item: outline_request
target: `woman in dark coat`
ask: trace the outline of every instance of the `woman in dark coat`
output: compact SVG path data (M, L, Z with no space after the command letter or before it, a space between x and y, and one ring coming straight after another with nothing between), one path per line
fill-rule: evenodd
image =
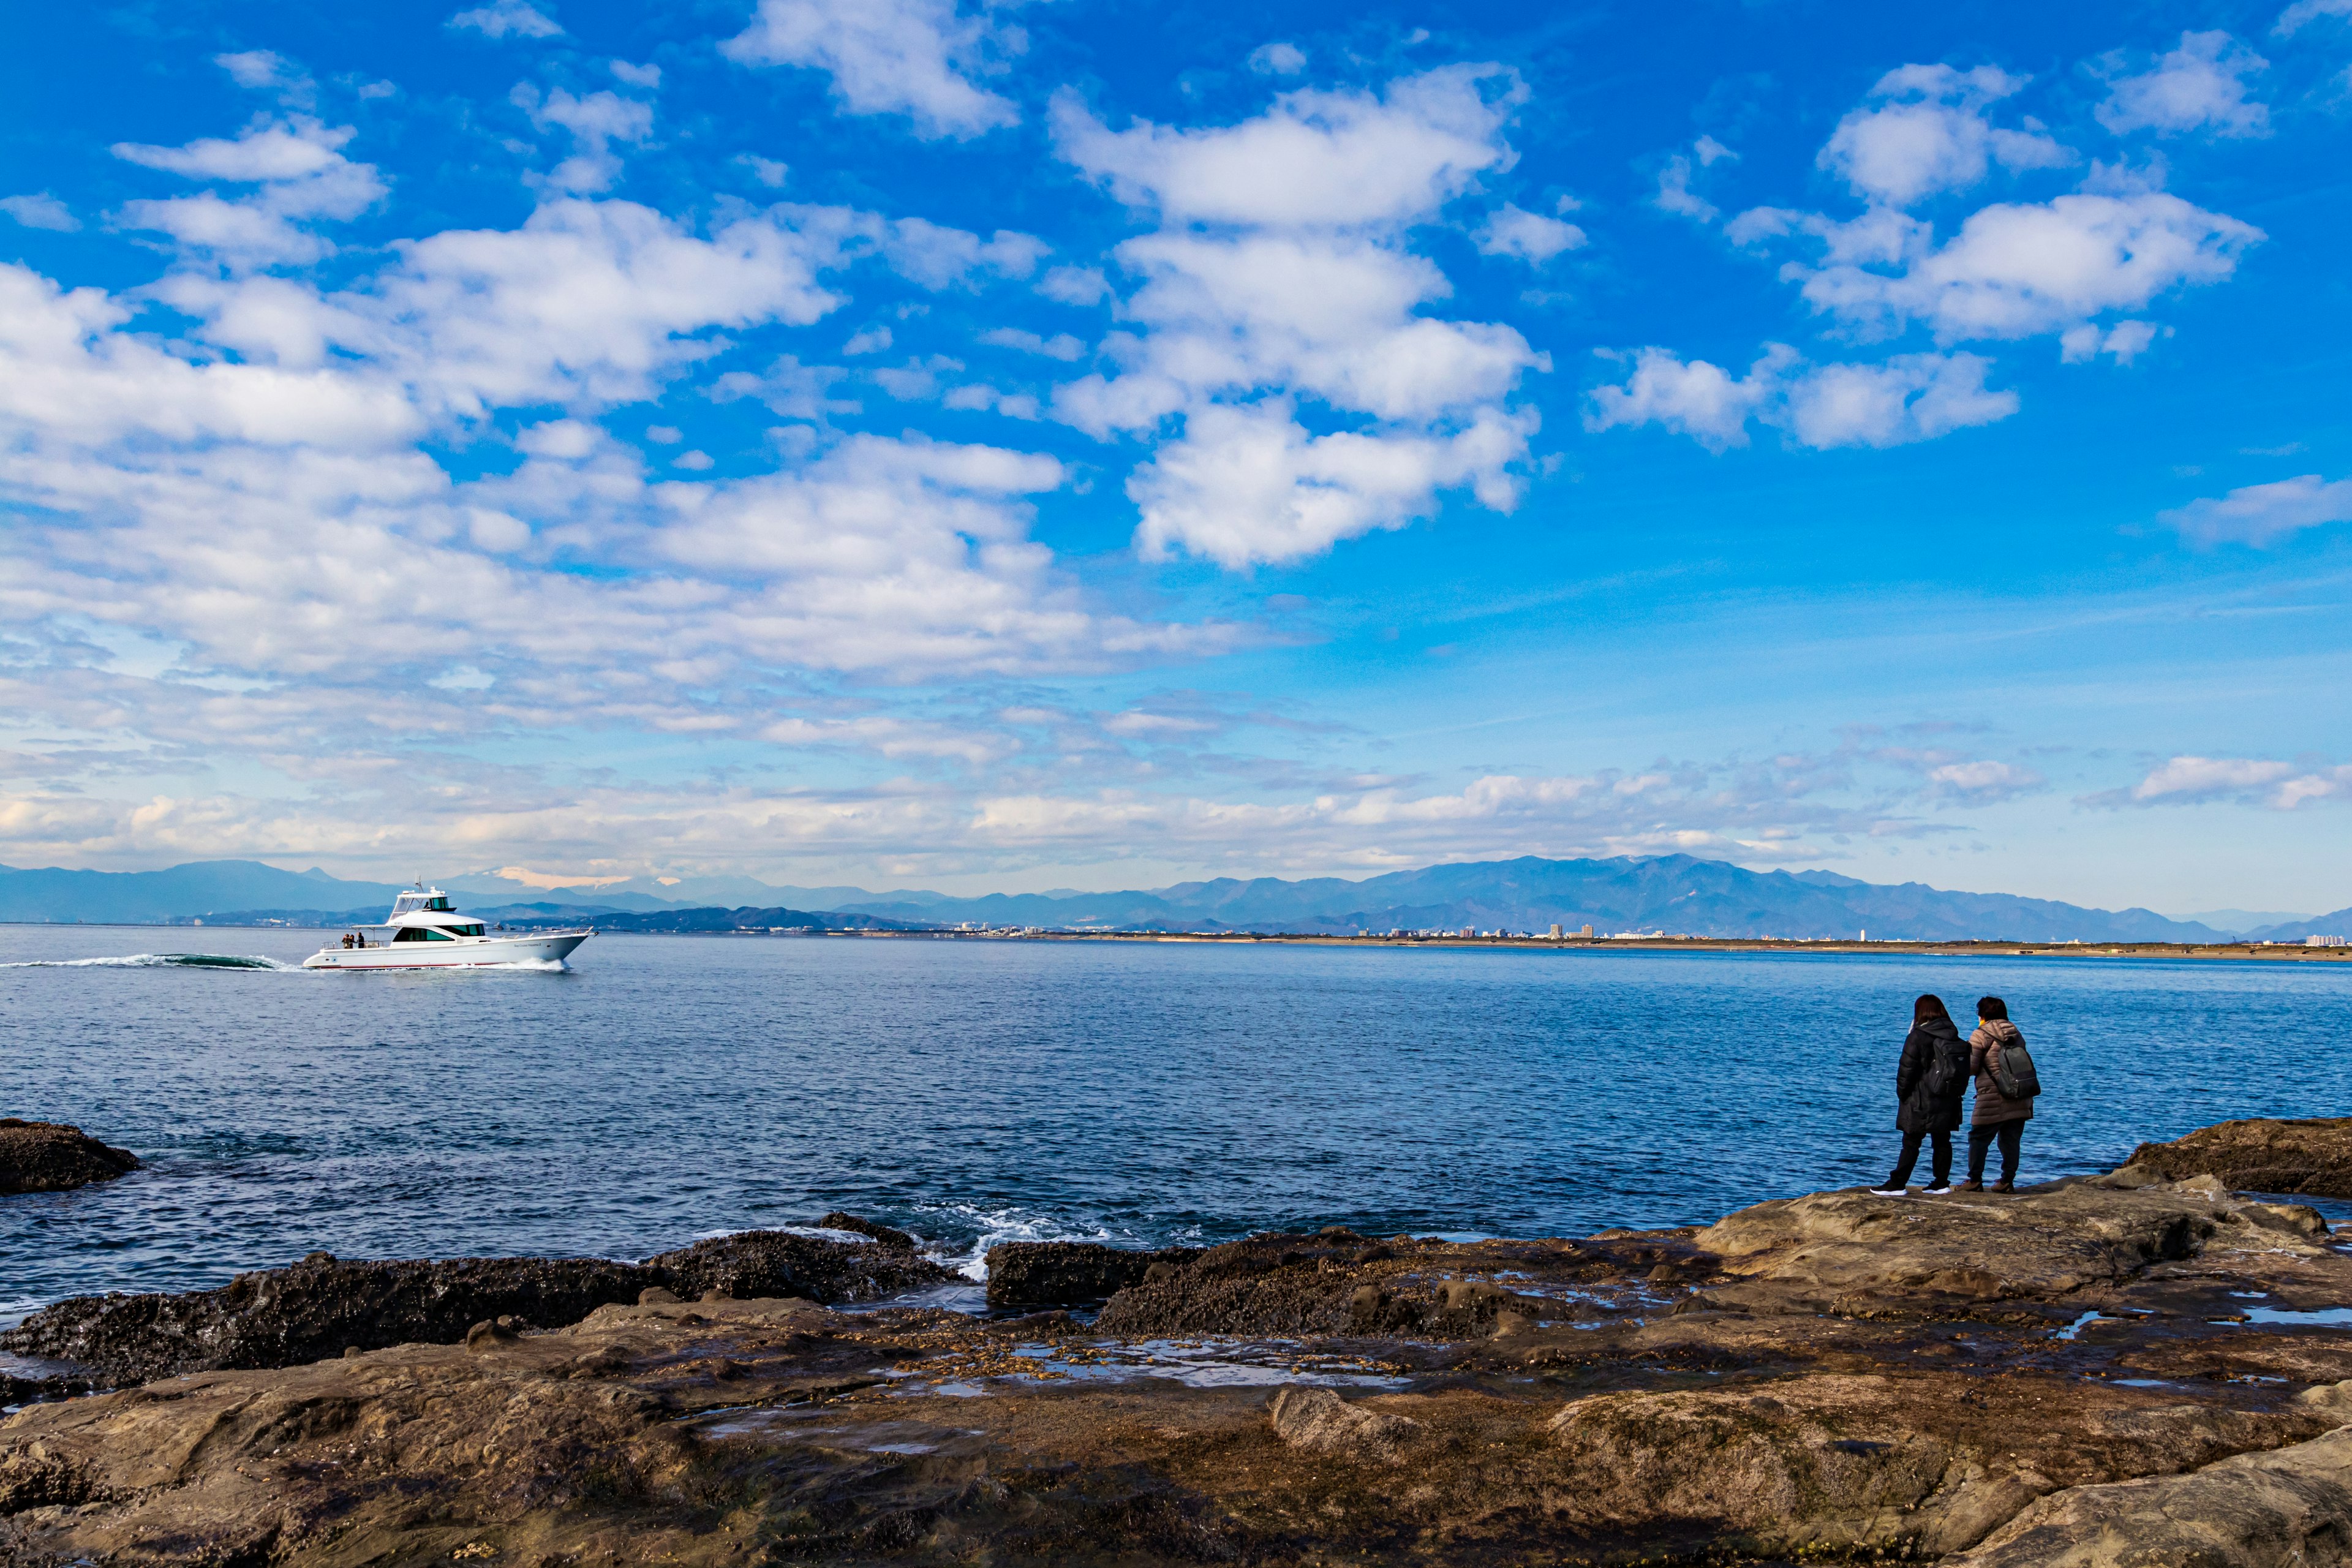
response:
M1938 1194L1949 1190L1953 1154L1952 1133L1959 1125L1969 1074L1969 1052L1940 998L1931 994L1916 998L1914 1024L1902 1047L1896 1082L1899 1106L1896 1125L1903 1135L1901 1152L1892 1175L1882 1188L1873 1190L1880 1195L1899 1195L1905 1193L1925 1138L1933 1138L1933 1181L1927 1192Z

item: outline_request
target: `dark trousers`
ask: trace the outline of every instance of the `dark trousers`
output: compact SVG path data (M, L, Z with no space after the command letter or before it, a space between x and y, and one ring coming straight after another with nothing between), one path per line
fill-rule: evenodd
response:
M2025 1122L2021 1119L1994 1123L1972 1125L1969 1131L1969 1179L1980 1181L1983 1176L1990 1147L1997 1140L2001 1150L2003 1169L2001 1180L2013 1183L2018 1170L2021 1136Z
M1906 1185L1915 1168L1924 1138L1933 1137L1932 1185L1942 1187L1948 1184L1953 1160L1953 1143L1950 1131L1937 1131L1930 1134L1906 1131L1902 1133L1901 1152L1893 1173L1885 1184L1890 1188L1900 1188Z

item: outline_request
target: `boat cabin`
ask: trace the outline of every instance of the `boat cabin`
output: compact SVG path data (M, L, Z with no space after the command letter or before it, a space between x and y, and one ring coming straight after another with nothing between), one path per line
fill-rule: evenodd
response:
M436 889L421 889L398 894L386 925L394 929L393 943L456 940L462 937L480 938L487 934L484 923L455 913L448 896Z

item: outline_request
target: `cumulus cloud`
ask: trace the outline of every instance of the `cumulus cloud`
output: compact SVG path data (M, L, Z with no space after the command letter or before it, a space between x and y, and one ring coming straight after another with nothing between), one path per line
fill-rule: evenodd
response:
M13 195L0 199L0 212L24 226L59 232L75 232L82 226L66 205L47 193Z
M936 288L1034 273L1044 247L837 207L735 208L703 231L633 203L551 195L518 227L430 232L322 282L232 268L178 267L142 293L185 317L170 335L134 330L131 302L97 289L67 289L23 267L0 267L0 496L25 523L0 542L0 598L14 626L40 627L68 617L139 627L168 649L143 685L70 668L5 683L22 711L226 757L241 750L302 770L352 752L352 712L402 734L593 724L688 733L751 728L777 669L894 679L1097 669L1231 647L1235 628L1167 625L1103 612L1029 535L1035 496L1066 479L1055 460L1013 450L802 430L749 474L727 479L706 453L681 451L662 480L603 426L614 407L655 397L744 329L814 323L842 303L824 277L871 256ZM352 207L321 190L381 190L343 152L351 133L296 116L176 146L122 145L126 163L226 187L212 199L287 225ZM827 395L841 372L784 357L764 374L717 377L709 389L812 418L855 406ZM534 117L589 147L644 134L646 109L615 94L527 94ZM511 429L517 468L459 479L431 453ZM192 833L235 814L215 802L152 812ZM279 237L237 254L284 267L322 255ZM227 683L190 708L187 680ZM647 438L685 445L676 425L656 425Z
M1273 42L1260 47L1252 52L1247 62L1253 71L1263 75L1295 76L1305 70L1307 61L1305 52L1295 45L1286 42Z
M1925 797L1933 802L1975 806L1997 805L2039 792L2048 785L2045 776L2028 766L1995 759L1974 757L1940 748L1893 747L1872 748L1864 753L1868 759L1916 776Z
M853 113L907 115L921 137L969 139L1020 121L1013 102L976 84L996 58L1024 52L1026 37L991 6L962 12L955 0L762 0L746 30L719 46L730 58L752 66L789 65L821 70L830 75L835 98Z
M2352 520L2352 479L2329 482L2314 473L2283 480L2235 489L2220 498L2203 498L2159 514L2159 521L2178 530L2189 542L2204 546L2232 542L2267 548L2308 528Z
M1448 435L1364 435L1345 431L1315 436L1297 422L1285 400L1271 399L1244 406L1209 405L1191 413L1182 437L1163 446L1129 485L1144 515L1137 543L1147 558L1162 558L1180 547L1234 569L1308 556L1368 531L1401 527L1426 512L1436 491L1468 485L1485 505L1505 511L1516 504L1518 490L1503 466L1524 450L1533 416L1486 410L1467 427Z
M2168 336L2171 331L2144 321L2124 321L2104 330L2094 323L2084 322L2067 329L2060 335L2062 360L2068 363L2089 363L2103 353L2126 365L2134 361L2161 336Z
M1892 331L1916 320L1946 341L2029 336L2054 331L2106 311L2142 310L2176 287L2218 282L2231 276L2242 253L2265 237L2252 225L2202 209L2171 194L2150 191L2118 195L2080 193L2033 205L1998 204L1973 213L1947 245L1914 255L1900 273L1888 274L1853 264L1829 264L1807 279L1802 292L1815 308L1861 326Z
M495 0L489 5L453 15L447 25L452 28L479 31L490 37L548 37L561 35L563 30L546 11L526 0Z
M2312 22L2326 17L2352 17L2352 0L2295 0L2281 13L2273 29L2275 37L2290 37Z
M1055 136L1065 156L1133 207L1160 215L1163 226L1118 247L1122 268L1141 280L1122 311L1140 331L1113 333L1101 347L1118 371L1083 378L1056 390L1056 415L1097 435L1182 426L1128 483L1143 513L1137 543L1149 555L1186 549L1234 567L1312 554L1342 539L1428 515L1442 490L1466 487L1486 507L1508 508L1518 494L1507 467L1523 454L1534 418L1507 403L1523 374L1546 363L1507 325L1443 321L1419 311L1451 290L1444 274L1409 245L1410 226L1432 216L1511 156L1501 132L1524 89L1510 72L1465 65L1398 79L1378 91L1305 89L1282 95L1265 113L1234 124L1184 131L1144 122L1115 132L1066 93L1055 102ZM1318 429L1301 416L1305 398L1372 426ZM1520 226L1521 243L1565 239Z
M2108 96L2095 110L2100 123L2117 135L2145 129L2170 136L2206 128L2221 136L2246 137L2266 135L2269 126L2267 106L2249 99L2247 77L2267 68L2268 62L2224 31L2184 32L2179 47L2161 56L2149 69L2135 75L2121 75L2122 60L2113 56L2102 64L2111 81Z
M1782 429L1796 445L1818 449L1848 447L1885 447L1931 439L1957 429L1997 422L2018 411L2017 394L1985 386L1990 362L1969 353L1902 354L1878 363L1810 363L1787 345L1774 344L1740 377L1701 359L1686 362L1664 348L1646 348L1632 355L1633 370L1624 384L1600 386L1590 396L1585 422L1594 431L1654 423L1717 451L1748 444L1750 419Z
M527 112L537 129L559 128L568 132L576 150L549 174L548 183L556 189L579 194L593 194L607 188L620 174L620 162L611 152L612 142L643 142L650 133L654 119L651 105L604 89L578 97L560 88L544 94L528 83L516 86L509 100Z
M1819 165L1844 179L1855 193L1875 202L1903 208L1937 193L1967 189L1982 182L1995 163L2011 171L2057 166L2072 161L2074 154L2037 127L2002 128L1991 124L1985 110L2022 89L2028 80L1989 66L1964 71L1940 64L1904 66L1885 75L1870 91L1867 107L1855 109L1841 121L1819 156Z
M373 165L351 162L340 151L354 132L299 116L283 122L257 124L236 139L202 138L177 148L119 142L110 151L122 161L193 179L257 187L248 194L228 198L210 190L192 196L135 200L124 204L121 216L128 226L167 232L183 247L236 268L314 262L333 252L332 245L310 226L319 221L355 218L386 193Z
M1691 191L1694 156L1699 168L1710 167L1717 162L1738 159L1738 154L1711 136L1703 135L1694 143L1691 154L1677 153L1669 157L1661 168L1651 203L1661 210L1685 216L1702 224L1712 224L1719 215L1716 205Z
M2179 755L2155 766L2135 785L2086 797L2086 804L2112 807L2202 804L2219 802L2258 805L2286 811L2314 801L2352 799L2352 765L2319 765L2267 759Z
M1750 418L1778 426L1803 446L1892 445L2004 418L2019 406L2014 392L1988 390L1982 356L1948 352L1954 343L2056 335L2064 363L2132 362L2170 331L2143 314L2174 291L2226 280L2263 231L2158 188L2147 178L2095 167L2084 187L2041 203L1994 201L1969 212L1948 239L1911 205L1983 184L1996 165L2015 171L2063 166L2074 156L2032 121L1999 126L1990 115L2027 82L1995 68L1913 64L1887 73L1834 130L1816 161L1843 178L1865 205L1850 217L1769 205L1748 209L1723 224L1725 237L1744 249L1798 248L1779 274L1848 339L1892 338L1924 326L1947 353L1895 355L1881 363L1798 366L1793 350L1769 350L1746 377L1659 347L1640 351L1628 381L1595 393L1586 420L1592 429L1656 423L1718 449L1745 443ZM2232 52L2225 35L2190 35L2149 74L2116 82L2115 112L2169 125L2202 102L2201 114L2229 118L2200 69L2243 73L2260 62ZM1709 223L1715 209L1689 192L1690 157L1668 163L1655 203Z
M1483 225L1473 237L1483 254L1513 256L1538 266L1568 250L1582 247L1589 237L1578 226L1506 204Z

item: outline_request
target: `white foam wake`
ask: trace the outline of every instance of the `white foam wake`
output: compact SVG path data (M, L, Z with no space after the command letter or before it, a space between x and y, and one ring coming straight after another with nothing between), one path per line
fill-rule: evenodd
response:
M303 973L299 965L288 963L262 955L194 953L143 953L140 954L60 960L37 960L0 963L0 969L63 968L185 968L289 973Z
M923 1249L943 1266L975 1281L986 1280L986 1255L993 1247L1016 1242L1048 1241L1083 1241L1112 1246L1139 1247L1142 1239L1099 1226L1073 1225L1055 1216L1013 1207L988 1208L967 1203L918 1205L919 1213L939 1215L947 1221L940 1229L974 1233L967 1250L955 1252L945 1239L929 1243Z

